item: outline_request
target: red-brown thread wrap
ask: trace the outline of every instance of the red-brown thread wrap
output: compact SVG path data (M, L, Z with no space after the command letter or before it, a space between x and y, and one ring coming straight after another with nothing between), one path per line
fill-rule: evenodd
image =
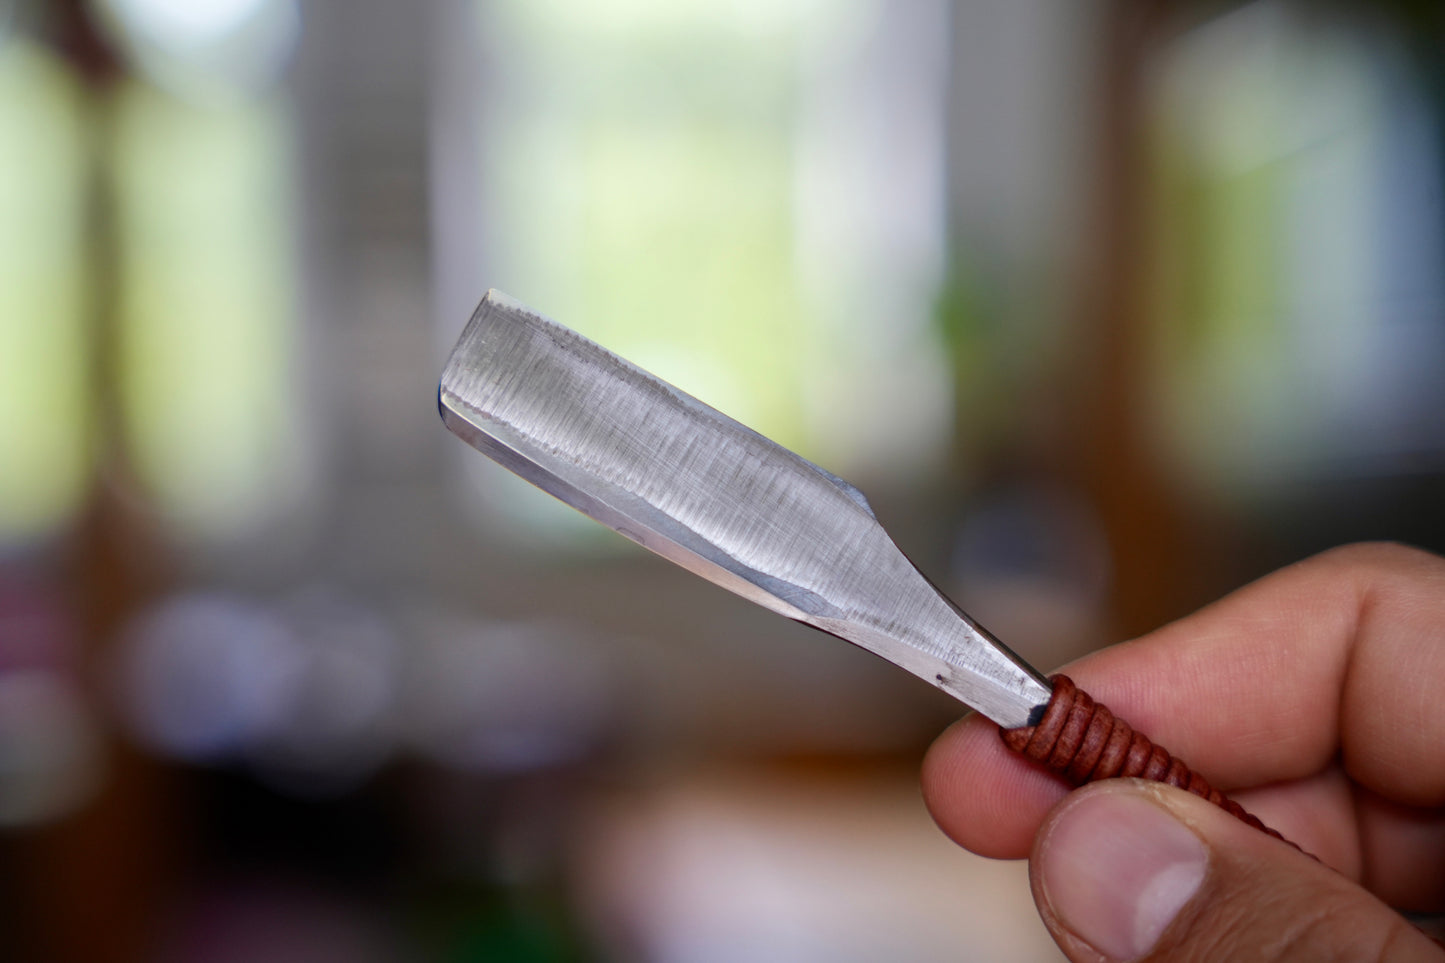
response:
M1038 725L1000 730L1005 745L1056 772L1077 786L1107 778L1134 777L1166 783L1207 799L1244 822L1282 841L1290 842L1212 786L1205 779L1083 692L1065 675L1052 676L1053 693Z

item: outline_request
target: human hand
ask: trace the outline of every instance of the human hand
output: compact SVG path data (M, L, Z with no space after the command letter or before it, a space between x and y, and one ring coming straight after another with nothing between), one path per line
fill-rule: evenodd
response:
M1003 746L996 725L974 714L938 738L923 764L924 796L937 822L957 843L994 859L1029 857L1033 896L1053 937L1071 960L1443 960L1445 952L1394 911L1445 911L1445 559L1388 544L1337 549L1277 572L1176 623L1138 639L1093 654L1066 669L1081 687L1175 754L1320 862L1244 824L1196 796L1156 783L1113 779L1070 792L1057 777L1027 764Z

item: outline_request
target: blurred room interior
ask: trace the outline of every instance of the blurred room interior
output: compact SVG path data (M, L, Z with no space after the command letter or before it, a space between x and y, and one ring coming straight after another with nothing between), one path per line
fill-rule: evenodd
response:
M1121 0L0 0L0 957L50 961L1057 960L1033 912L1023 867L971 858L932 827L917 791L918 759L961 706L871 655L773 616L666 564L498 470L443 430L434 409L440 363L486 288L504 289L859 485L907 554L974 616L1041 668L1156 627L1269 570L1331 545L1370 537L1445 549L1445 12L1437 3Z

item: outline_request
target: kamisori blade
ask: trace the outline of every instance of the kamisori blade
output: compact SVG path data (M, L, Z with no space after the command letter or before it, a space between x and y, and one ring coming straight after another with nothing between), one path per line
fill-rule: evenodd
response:
M949 692L1006 728L1025 725L1050 696L1050 686L1040 675L964 615L916 570L880 526L862 494L842 480L577 334L498 292L490 291L469 321L443 372L439 393L440 412L449 429L512 471L630 539L729 590L772 610L864 647Z

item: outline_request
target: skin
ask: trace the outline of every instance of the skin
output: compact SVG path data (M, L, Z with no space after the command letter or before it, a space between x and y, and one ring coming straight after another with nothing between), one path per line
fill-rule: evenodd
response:
M1360 545L1334 550L1274 573L1179 621L1140 638L1094 653L1063 670L1084 689L1339 874L1399 910L1445 912L1445 652L1445 559L1396 545ZM935 742L923 764L923 794L939 826L961 846L992 858L1027 858L1049 815L1068 795L1064 784L1006 750L993 723L975 714L954 725ZM1275 859L1272 842L1251 830L1230 856L1246 874L1259 835L1259 860Z

